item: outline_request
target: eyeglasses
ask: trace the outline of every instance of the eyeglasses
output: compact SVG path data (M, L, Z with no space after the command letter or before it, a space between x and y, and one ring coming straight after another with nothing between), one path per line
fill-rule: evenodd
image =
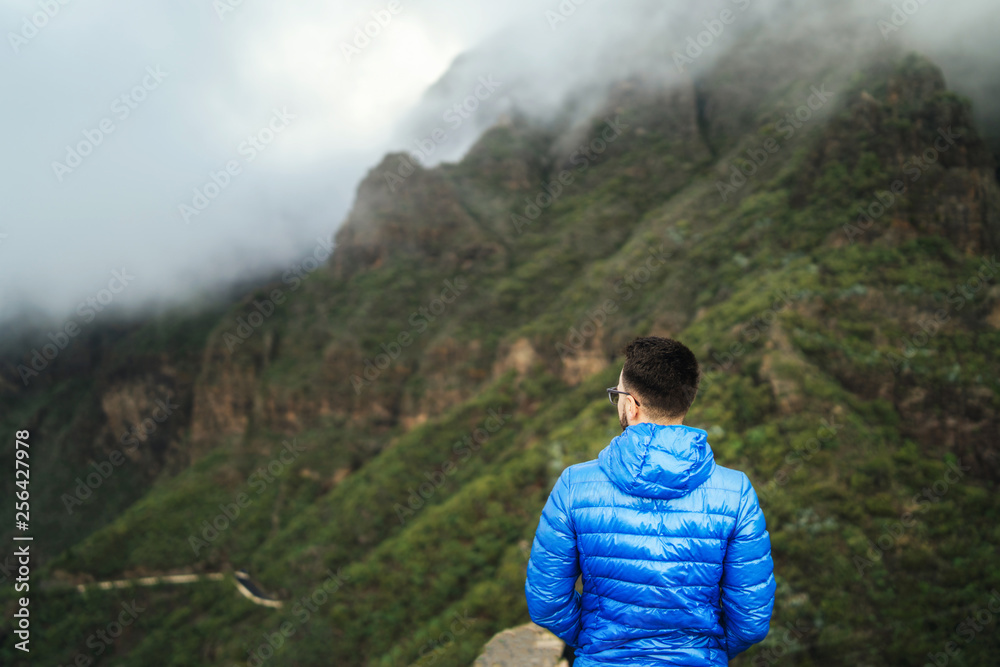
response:
M617 387L608 387L607 390L609 400L613 405L618 406L618 395L626 395L631 396L635 402L637 407L640 407L640 405L633 395L628 392L622 391L617 389Z

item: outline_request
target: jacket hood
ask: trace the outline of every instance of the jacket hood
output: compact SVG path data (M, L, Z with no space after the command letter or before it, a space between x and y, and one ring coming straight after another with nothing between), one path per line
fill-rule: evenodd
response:
M648 423L641 423L630 426L598 454L599 466L622 491L631 495L650 498L674 498L683 496L706 481L713 472L715 465L713 453L704 430L681 425L667 426Z

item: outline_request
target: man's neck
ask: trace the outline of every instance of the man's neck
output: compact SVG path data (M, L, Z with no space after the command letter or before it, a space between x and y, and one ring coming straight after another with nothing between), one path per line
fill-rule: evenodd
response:
M640 415L639 415L635 423L649 423L664 426L683 426L683 418L677 420L661 419L654 419Z

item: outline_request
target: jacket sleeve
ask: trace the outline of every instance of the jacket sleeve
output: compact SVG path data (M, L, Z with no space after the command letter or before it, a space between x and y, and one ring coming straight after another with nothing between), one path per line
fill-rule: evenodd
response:
M728 655L731 659L767 636L774 603L775 583L769 536L757 496L748 478L744 475L736 527L728 542L721 584L721 600Z
M581 596L574 588L580 572L575 530L569 510L570 474L568 467L560 476L543 509L532 547L527 572L525 591L530 617L537 624L548 629L569 645L574 646L580 629L581 611Z

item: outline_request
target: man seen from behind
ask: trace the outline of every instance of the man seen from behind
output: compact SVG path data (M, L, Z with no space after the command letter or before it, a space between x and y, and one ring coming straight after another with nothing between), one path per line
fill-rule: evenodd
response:
M727 665L729 660L767 636L774 603L775 583L769 536L756 493L745 473L717 465L705 430L682 425L699 385L699 365L692 351L676 340L658 337L638 338L625 347L625 359L617 387L608 388L609 398L616 404L623 431L592 460L570 466L562 472L544 507L532 546L525 588L530 617L576 649L575 667L662 667L666 665L709 666ZM582 573L583 594L574 586Z

